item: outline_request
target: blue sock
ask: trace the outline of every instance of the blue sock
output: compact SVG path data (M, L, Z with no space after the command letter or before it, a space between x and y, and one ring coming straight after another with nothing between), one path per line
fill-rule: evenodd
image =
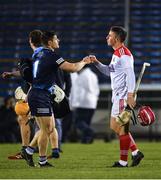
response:
M52 151L52 153L59 153L59 148L53 148Z
M35 148L34 148L30 146L29 146L25 149L26 151L29 155L33 155Z

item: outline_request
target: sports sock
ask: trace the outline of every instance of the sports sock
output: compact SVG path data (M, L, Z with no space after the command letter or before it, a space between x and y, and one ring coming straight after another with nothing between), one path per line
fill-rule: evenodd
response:
M34 152L35 148L34 148L30 146L29 146L24 150L30 155L32 155Z
M53 148L52 151L52 153L59 153L59 148Z
M127 161L128 157L128 152L130 145L131 140L129 136L129 134L127 134L119 136L120 144L120 160Z
M138 155L137 154L139 150L138 149L134 151L132 151L132 156Z
M119 162L122 166L126 166L127 165L127 161L119 160Z
M131 133L129 133L129 136L131 140L131 142L130 142L130 149L132 151L132 154L133 154L133 152L138 151L138 149L136 144L132 136ZM136 153L137 153L137 152ZM135 154L135 153L134 153Z
M47 157L45 156L39 156L39 163L41 164L45 164L47 161Z

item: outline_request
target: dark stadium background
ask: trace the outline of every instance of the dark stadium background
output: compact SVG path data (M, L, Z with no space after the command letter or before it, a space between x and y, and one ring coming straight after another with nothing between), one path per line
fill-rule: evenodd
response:
M127 44L134 56L135 60L135 72L137 77L143 63L143 62L147 62L151 63L151 67L146 69L138 95L138 103L149 105L154 109L156 116L156 121L151 127L141 127L140 125L132 126L132 132L134 132L136 136L150 139L151 140L158 140L161 135L161 22L161 0L155 0L151 1L143 0L72 0L50 0L46 1L42 0L0 0L0 73L16 69L18 59L22 57L31 57L32 52L28 42L28 36L29 32L35 29L46 30L55 30L61 40L60 53L64 58L70 61L78 61L83 57L89 54L95 54L103 63L108 64L110 61L112 49L107 46L105 38L109 29L113 25L118 25L123 26L128 30L129 34ZM97 72L100 84L101 92L96 113L93 120L93 126L98 137L102 137L109 141L113 136L108 128L107 121L109 116L111 103L110 102L111 97L110 80L105 78L104 76ZM0 82L0 101L2 105L3 99L9 95L13 95L15 88L21 83L21 79L17 79L13 78L9 80L3 80L1 77Z

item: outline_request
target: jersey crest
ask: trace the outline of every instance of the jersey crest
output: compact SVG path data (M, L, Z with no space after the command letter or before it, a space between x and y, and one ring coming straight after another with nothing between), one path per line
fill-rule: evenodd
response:
M129 49L124 46L121 46L121 47L115 50L114 55L118 56L119 58L123 55L131 56L131 51L130 53Z

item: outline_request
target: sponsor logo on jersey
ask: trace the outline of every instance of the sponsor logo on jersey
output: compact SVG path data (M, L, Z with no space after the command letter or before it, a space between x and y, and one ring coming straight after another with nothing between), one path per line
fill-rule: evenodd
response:
M49 108L37 108L37 113L39 113L46 114L50 112Z

